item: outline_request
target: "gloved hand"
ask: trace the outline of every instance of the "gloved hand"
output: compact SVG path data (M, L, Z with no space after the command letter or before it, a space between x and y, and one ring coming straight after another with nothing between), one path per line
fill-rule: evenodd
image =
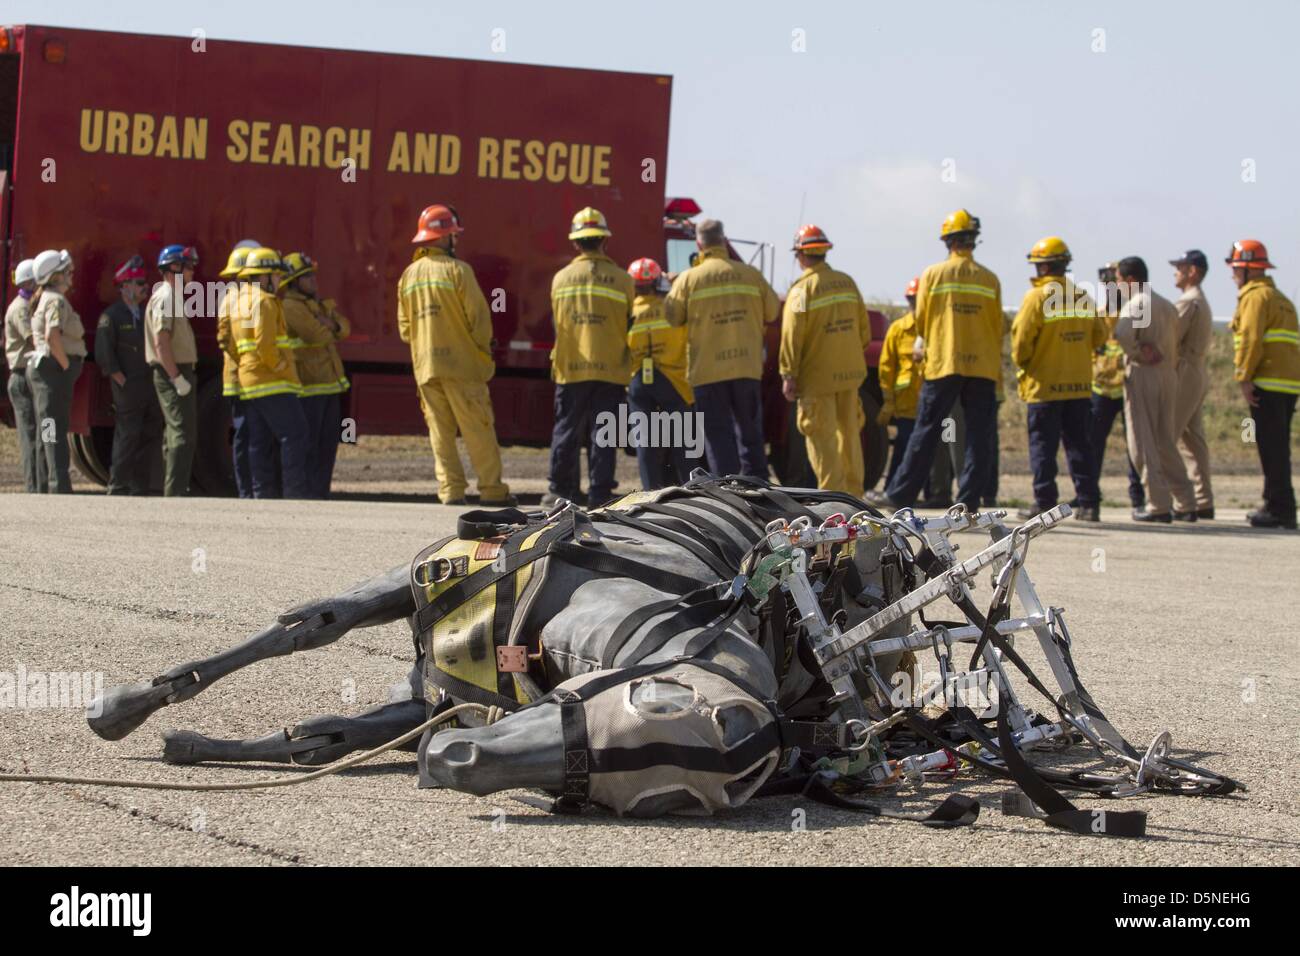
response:
M188 381L183 375L178 375L170 379L178 395L182 397L188 396L192 390L192 387Z
M876 424L883 426L887 426L895 415L895 406L891 401L882 406L876 417Z

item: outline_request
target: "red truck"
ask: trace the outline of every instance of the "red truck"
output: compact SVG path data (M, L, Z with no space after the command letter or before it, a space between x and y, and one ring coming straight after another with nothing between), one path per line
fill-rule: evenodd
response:
M670 272L684 267L693 248L692 200L666 200L664 188L672 81L667 76L338 50L33 26L0 27L0 235L3 239L3 299L9 301L13 266L45 248L67 248L78 265L69 299L89 329L114 294L112 271L135 252L152 259L169 242L196 246L201 256L197 280L215 280L232 245L249 237L283 250L307 250L320 264L321 287L352 320L353 334L340 348L352 385L345 412L360 434L424 434L407 348L396 331L395 286L412 253L410 238L420 209L437 200L456 206L467 228L457 251L474 269L494 311L496 377L490 385L501 443L547 446L552 426L550 279L572 256L565 234L573 211L591 204L606 213L614 233L609 252L618 262L654 254ZM200 446L193 480L203 494L228 494L233 484L212 314L194 318L200 349ZM92 480L106 483L113 428L111 390L91 362L77 381L72 427L73 461ZM766 425L777 475L787 481L807 480L807 461L775 375L775 328L768 344ZM870 379L863 391L870 421L864 435L870 485L883 467L884 432L873 424L879 396L873 374L885 320L876 313ZM755 243L760 263L772 271L772 247ZM0 418L12 426L12 411L5 403Z

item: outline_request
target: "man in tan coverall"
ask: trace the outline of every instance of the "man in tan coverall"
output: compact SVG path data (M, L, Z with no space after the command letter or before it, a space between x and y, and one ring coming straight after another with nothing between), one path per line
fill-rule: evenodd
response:
M1122 259L1117 266L1119 294L1124 301L1114 335L1126 354L1125 407L1128 450L1146 491L1147 507L1132 511L1134 521L1171 523L1174 511L1193 513L1188 520L1195 520L1194 493L1176 446L1173 417L1177 384L1178 314L1172 303L1150 290L1148 269L1144 261L1136 256Z
M1174 413L1174 433L1187 475L1195 489L1195 518L1214 519L1214 504L1210 473L1209 452L1202 421L1202 406L1208 390L1207 354L1212 338L1213 313L1201 288L1207 269L1207 259L1201 250L1189 250L1183 257L1169 262L1175 267L1175 284L1183 293L1174 304L1178 314L1178 352L1176 364L1178 382ZM1177 512L1174 517L1179 520L1184 516Z

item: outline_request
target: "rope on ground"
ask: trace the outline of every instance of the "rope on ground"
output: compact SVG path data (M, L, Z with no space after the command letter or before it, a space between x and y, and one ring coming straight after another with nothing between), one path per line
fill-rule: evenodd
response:
M121 778L104 778L26 774L0 774L0 782L66 784L161 790L194 791L238 791L297 785L341 772L401 746L432 728L448 721L460 714L471 712L480 714L488 725L504 717L504 711L499 707L465 702L436 715L418 726L385 744L306 774L282 776L263 781L209 784L136 780Z

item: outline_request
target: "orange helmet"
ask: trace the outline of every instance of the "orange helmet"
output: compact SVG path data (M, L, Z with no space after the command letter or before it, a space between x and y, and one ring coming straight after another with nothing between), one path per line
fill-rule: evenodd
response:
M658 263L652 258L644 257L633 261L627 268L628 273L633 279L636 284L649 284L657 282L663 274L662 269Z
M418 230L411 240L414 243L433 241L448 235L460 234L463 230L456 212L452 207L442 204L433 204L424 209L420 215L418 223Z
M919 287L919 276L911 279L908 283L905 290L905 298L915 297L918 293Z
M797 231L791 251L799 251L812 252L829 250L833 246L821 228L812 224L806 224Z
M1245 239L1234 242L1229 257L1224 261L1232 267L1241 267L1261 270L1276 267L1269 261L1267 251L1263 243L1253 239Z

